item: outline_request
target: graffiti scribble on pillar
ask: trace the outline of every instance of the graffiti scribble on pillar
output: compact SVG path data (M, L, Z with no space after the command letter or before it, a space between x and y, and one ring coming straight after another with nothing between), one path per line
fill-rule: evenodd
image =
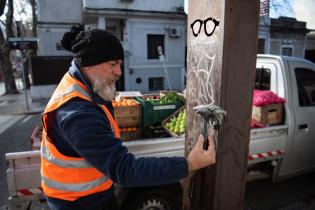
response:
M207 39L204 35L200 37L198 37L198 40L194 40L190 43L189 47L188 62L188 70L187 91L187 95L189 98L190 103L189 104L190 107L186 107L188 112L194 112L192 107L203 104L215 104L215 97L214 93L215 87L215 83L212 81L211 83L211 75L213 80L213 65L215 61L215 56L208 47L213 44L211 40ZM200 134L200 130L195 129L189 131L188 136L192 145L187 145L190 147L194 145L196 137ZM195 116L189 119L190 123L194 125L200 125L200 120L196 114L192 113L188 113L188 116Z

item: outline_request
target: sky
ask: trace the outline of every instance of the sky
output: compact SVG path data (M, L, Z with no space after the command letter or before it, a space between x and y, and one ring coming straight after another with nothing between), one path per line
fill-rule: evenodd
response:
M273 1L277 4L281 4L285 5L285 6L277 8L277 11L275 8L271 8L270 15L270 17L275 18L282 16L293 17L293 14L292 9L288 8L291 6L292 8L293 4L293 0L288 0L289 4L290 5L286 5L284 2L284 0L270 0ZM185 1L184 4L185 12L188 13L188 0L183 0Z

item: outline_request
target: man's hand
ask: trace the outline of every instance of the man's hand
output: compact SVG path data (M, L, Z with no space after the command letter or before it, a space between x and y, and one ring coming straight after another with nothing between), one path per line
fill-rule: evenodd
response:
M209 146L207 151L206 152L203 148L203 143L204 139L203 135L200 135L198 138L197 142L193 149L191 151L187 158L188 164L189 172L200 169L213 164L215 163L216 155L215 147L214 142L212 136L209 135L208 139L209 143Z

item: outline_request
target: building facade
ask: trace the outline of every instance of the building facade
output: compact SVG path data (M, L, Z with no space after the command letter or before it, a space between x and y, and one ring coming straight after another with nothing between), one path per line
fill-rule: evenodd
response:
M307 35L306 39L305 52L305 57L315 63L315 12L315 1L313 0L295 0L293 3L293 10L295 17L299 19L300 20L307 22L307 28L311 30Z
M267 16L261 16L260 21L258 37L258 41L257 54L267 54L280 55L300 57L304 57L305 55L307 34L310 32L306 27L306 22L296 20L295 18L285 17L274 18L270 18Z
M158 0L154 1L150 0L67 0L38 0L38 32L39 44L38 55L45 56L72 56L60 46L60 40L64 32L68 31L73 24L83 23L86 28L96 28L105 29L115 34L121 41L124 47L125 55L123 70L123 75L119 83L119 90L136 90L145 93L168 89L183 90L185 85L186 64L185 66L187 35L187 16L184 11L184 0ZM257 53L306 57L311 54L315 56L315 36L307 28L303 18L297 15L298 19L282 17L275 19L269 17L269 0L261 0ZM311 15L307 15L308 27L314 27L308 22L313 20ZM47 91L42 87L38 87L36 92ZM161 47L162 57L158 54L158 47ZM300 2L305 1L311 2L313 0L295 0ZM301 14L305 14L303 10L299 10Z
M184 0L155 0L157 1L145 0L140 1L134 0L66 0L38 0L38 28L39 48L38 55L47 56L67 56L71 54L60 47L60 41L62 34L70 29L73 24L79 23L84 24L85 28L96 28L105 29L116 35L121 41L124 47L124 51L125 57L123 69L123 75L119 88L123 90L136 90L144 93L169 89L183 90L184 86L185 70L186 34L187 16L184 12ZM159 46L163 56L161 57L158 51Z
M280 17L276 19L271 18L270 23L270 54L281 55L291 56L298 57L305 57L306 38L307 34L309 31L306 27L306 22L296 20L295 18L285 17Z

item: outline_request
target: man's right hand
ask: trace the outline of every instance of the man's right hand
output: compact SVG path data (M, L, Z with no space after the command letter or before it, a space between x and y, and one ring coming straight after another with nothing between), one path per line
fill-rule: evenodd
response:
M214 142L212 136L209 135L208 139L209 143L209 145L208 150L204 150L203 147L204 138L201 134L198 138L196 145L194 147L189 154L187 158L188 164L189 172L203 168L210 165L214 164L216 160L216 154Z

